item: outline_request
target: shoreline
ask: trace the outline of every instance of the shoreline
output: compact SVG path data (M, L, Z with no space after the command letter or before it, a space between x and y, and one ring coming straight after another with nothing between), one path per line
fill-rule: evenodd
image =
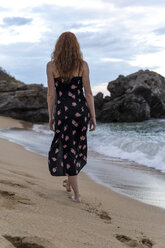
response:
M164 173L157 169L150 167L125 159L116 158L112 157L108 157L91 150L88 147L88 158L87 165L83 168L82 172L89 176L93 180L98 183L107 187L116 192L131 198L139 201L145 203L165 209L165 173ZM47 158L47 152L53 136L52 133L52 137L46 127L44 134L36 129L34 124L22 121L18 124L23 126L18 126L0 130L0 137L5 139L11 142L22 145L25 149L34 153L42 155Z
M71 201L70 196L62 186L62 177L56 178L49 175L47 164L47 158L32 152L28 151L22 146L0 138L0 144L2 148L0 151L0 207L2 215L0 226L1 227L0 240L5 244L9 243L4 235L27 237L28 242L32 241L38 244L42 243L45 248L54 247L111 247L115 248L130 247L131 242L137 245L132 247L146 248L150 247L159 248L164 248L165 239L164 235L165 211L158 207L146 204L116 192L94 181L84 172L80 173L79 178L79 182L82 199L82 203L78 204ZM3 128L20 127L20 122L6 117L0 117L0 129L3 118ZM63 232L64 239L61 239L61 232Z

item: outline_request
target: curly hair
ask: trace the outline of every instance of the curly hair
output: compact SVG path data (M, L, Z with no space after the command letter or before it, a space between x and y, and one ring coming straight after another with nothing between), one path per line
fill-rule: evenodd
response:
M64 81L69 81L72 77L75 71L80 71L82 67L83 63L83 57L82 52L81 52L79 43L74 33L70 32L63 32L59 37L56 42L54 51L52 52L51 59L52 61L55 65L55 67L62 79L63 77Z

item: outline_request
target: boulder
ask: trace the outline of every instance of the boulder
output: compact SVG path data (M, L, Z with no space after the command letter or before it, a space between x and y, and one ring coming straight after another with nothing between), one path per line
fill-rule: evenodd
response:
M142 121L146 120L150 118L165 118L165 78L159 74L155 72L148 70L139 70L138 72L131 74L127 76L120 75L116 80L109 82L106 89L110 92L110 96L105 97L101 96L101 91L99 94L101 98L101 104L99 104L98 97L96 94L94 103L95 101L96 118L101 122L131 122Z
M102 107L104 102L103 97L103 93L102 92L98 92L94 98L95 110L97 118L99 119L100 115L101 117L102 111Z

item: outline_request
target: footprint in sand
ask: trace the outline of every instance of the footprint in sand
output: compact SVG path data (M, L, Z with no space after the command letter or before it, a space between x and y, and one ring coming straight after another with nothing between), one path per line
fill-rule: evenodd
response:
M13 209L15 206L15 204L19 203L28 205L32 205L32 204L29 199L18 196L14 193L12 192L0 190L0 196L1 196L0 200L3 200L2 202L2 206L9 209ZM0 202L1 204L1 201Z
M35 236L24 237L14 236L15 237L8 235L3 235L3 237L11 243L14 247L19 248L55 248L59 247L55 245L51 243L49 242L51 241L46 240L46 239Z
M140 248L152 248L153 244L153 242L146 238L143 238L139 240L132 239L129 237L125 235L121 235L117 234L116 237L116 239L125 244L129 247Z
M37 184L31 181L27 180L26 181L27 183L31 185L35 185Z
M27 188L31 188L29 187L33 185L33 186L37 184L33 182L28 180L24 180L27 181L25 182L31 185L29 186L27 186L19 183L8 181L10 180L0 180L0 184L3 184L14 187ZM46 199L48 198L46 194L43 193L38 191L34 191L34 188L33 190L38 196L43 198ZM24 204L26 204L25 202Z
M92 206L91 204L84 202L83 203L85 206L84 210L89 212L92 213L96 214L98 216L106 222L104 223L109 223L107 224L111 223L111 218L108 213L108 212L105 211L101 209L98 209L97 206Z
M27 188L27 186L17 183L9 181L10 180L0 180L0 183L3 184L7 185L12 186L23 188Z
M18 175L30 178L32 178L36 179L37 178L32 175L24 172L19 171L15 171L11 170L9 171L11 172Z

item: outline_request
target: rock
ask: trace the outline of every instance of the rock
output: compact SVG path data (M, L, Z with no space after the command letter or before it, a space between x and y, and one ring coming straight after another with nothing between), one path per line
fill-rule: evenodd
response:
M47 92L47 88L42 85L36 84L31 84L27 85L23 83L12 78L10 82L10 78L5 75L5 78L7 78L7 80L2 77L1 79L0 77L0 115L13 117L14 118L27 121L34 122L48 122ZM1 71L0 72L0 76L2 76Z
M144 97L136 97L134 94L130 94L126 97L122 96L117 98L113 101L108 101L110 102L105 103L102 109L101 119L100 120L104 122L127 122L142 121L150 118L150 109L148 103L142 98Z
M106 95L103 99L104 102L107 102L111 100L111 97Z
M107 89L111 94L111 96L107 96L104 98L99 92L101 99L101 104L99 104L98 98L97 94L94 98L96 98L95 101L96 119L102 122L133 122L146 120L150 118L165 118L165 78L155 72L147 70L140 70L137 72L132 74L125 77L121 75L115 80L108 83Z
M94 98L95 110L97 118L99 119L102 113L102 107L104 102L103 98L103 94L104 93L100 92L99 93L98 92Z

